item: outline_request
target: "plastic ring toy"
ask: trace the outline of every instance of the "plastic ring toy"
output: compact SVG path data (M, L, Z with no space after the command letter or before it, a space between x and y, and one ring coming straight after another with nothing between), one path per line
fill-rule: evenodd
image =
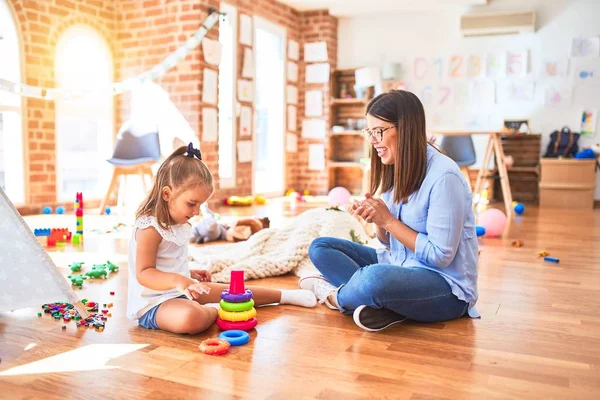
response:
M254 300L250 298L250 300L245 302L239 303L233 303L222 300L220 302L220 307L225 310L227 311L238 312L247 311L253 308L254 304Z
M257 324L257 319L253 318L247 321L239 322L232 322L223 320L218 317L216 322L219 328L224 331L233 330L240 330L247 331L253 329Z
M200 351L205 354L212 355L222 355L227 353L231 345L228 341L223 339L217 338L212 338L203 341L198 347Z
M253 295L252 291L248 289L246 289L244 293L234 294L230 294L228 289L224 289L221 294L221 298L226 301L234 303L238 303L248 301L252 299Z
M220 318L226 321L234 322L245 321L249 320L252 318L256 317L257 313L255 308L251 308L250 310L238 312L227 311L223 309L218 309L218 314Z
M229 330L221 333L218 338L226 340L233 346L239 346L248 343L250 337L248 333L242 330Z

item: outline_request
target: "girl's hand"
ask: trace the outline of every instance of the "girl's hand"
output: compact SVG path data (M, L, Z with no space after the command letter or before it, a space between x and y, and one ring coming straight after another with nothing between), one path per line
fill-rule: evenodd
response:
M368 223L373 223L378 226L382 228L388 224L393 217L389 211L386 204L379 198L374 198L368 195L367 197L358 208L355 212L359 215Z
M190 272L191 278L195 279L201 282L210 282L211 280L211 273L206 270L190 270Z
M202 283L199 283L188 278L184 278L181 282L177 284L176 289L188 297L191 300L199 300L202 294L206 294L210 292L210 287Z

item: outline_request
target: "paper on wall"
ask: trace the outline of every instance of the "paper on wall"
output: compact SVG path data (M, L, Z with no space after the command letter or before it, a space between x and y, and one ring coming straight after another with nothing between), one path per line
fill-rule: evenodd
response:
M486 54L486 77L492 79L498 78L502 78L506 76L507 66L507 56L506 52L493 52Z
M286 151L290 153L296 153L297 151L297 134L287 133L286 136Z
M306 75L305 79L306 83L325 83L329 82L330 72L330 64L326 63L319 63L317 64L310 64L306 66Z
M326 135L326 121L322 119L304 119L302 122L302 137L312 139L325 139Z
M288 45L288 58L295 61L299 60L299 44L297 41L293 40L289 40Z
M506 75L509 77L526 77L528 70L528 50L517 52L507 52L507 70Z
M306 43L304 46L304 60L307 62L323 62L328 61L327 46L326 42L313 42L311 43Z
M290 104L297 105L298 101L298 90L296 86L291 85L287 85L287 94L286 99L287 97L287 103Z
M596 128L597 123L598 111L597 109L587 109L583 110L581 120L581 127L580 131L583 136L594 136Z
M314 170L321 171L325 169L325 150L323 144L309 144L309 165L308 170Z
M288 105L287 110L287 129L290 131L294 131L294 133L297 129L297 110L296 106L290 105Z
M495 95L496 89L495 82L491 80L473 80L469 82L469 97L472 105L481 107L482 106L493 105L496 103L495 99Z
M252 109L246 106L242 106L240 113L240 136L252 136Z
M221 43L217 40L213 40L205 37L202 41L202 50L204 57L205 61L209 64L214 65L219 65L221 61L222 51L222 47Z
M218 116L217 109L209 107L203 107L202 112L202 138L203 142L216 142L218 139Z
M242 102L252 102L253 100L253 86L251 81L242 79L238 79L238 100Z
M245 45L252 46L252 20L250 16L241 13L240 18L240 33L239 40L241 44Z
M291 82L297 82L298 80L298 64L294 63L295 62L288 61L287 64L287 80Z
M207 104L217 105L217 81L218 73L211 69L205 68L203 76L203 92L202 101Z
M244 50L243 60L242 77L245 78L253 78L254 74L254 66L253 53L251 48L246 47Z
M552 59L547 59L542 62L542 67L540 71L540 77L545 78L564 77L568 76L569 64L569 58L554 58Z
M575 38L572 40L571 57L596 57L600 56L600 36L592 36L594 37L580 38Z
M501 103L527 102L535 100L535 82L517 81L509 80L498 83L498 102Z
M323 115L323 95L322 91L318 90L310 90L306 91L305 98L305 116L310 117L317 117Z
M252 145L252 141L250 140L244 140L242 141L238 141L237 144L237 152L238 160L240 163L251 162L253 159Z
M572 100L572 91L570 87L564 86L560 86L550 85L545 88L544 96L545 100L545 105L549 107L566 106L570 105Z

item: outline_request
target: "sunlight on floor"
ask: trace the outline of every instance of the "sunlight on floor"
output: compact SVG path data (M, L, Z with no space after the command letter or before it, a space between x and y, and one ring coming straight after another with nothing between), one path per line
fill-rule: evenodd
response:
M23 365L0 372L0 376L12 376L30 374L55 373L85 371L120 368L106 365L110 360L141 349L149 345L147 344L93 344Z

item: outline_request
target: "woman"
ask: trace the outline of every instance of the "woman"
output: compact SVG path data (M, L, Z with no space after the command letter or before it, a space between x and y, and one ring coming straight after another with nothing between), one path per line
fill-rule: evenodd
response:
M300 288L312 290L321 302L346 314L353 313L355 324L368 331L382 330L407 318L418 321L431 322L455 319L467 314L473 317L479 317L474 307L477 300L477 266L478 248L472 208L472 195L457 164L427 143L423 105L415 95L406 91L394 90L375 97L368 105L366 110L367 128L365 132L374 148L371 160L371 192L363 202L352 204L350 211L377 227L377 237L386 248L376 249L341 239L325 237L314 240L309 249L310 259L323 276L306 277L300 280ZM382 193L379 199L374 193Z

